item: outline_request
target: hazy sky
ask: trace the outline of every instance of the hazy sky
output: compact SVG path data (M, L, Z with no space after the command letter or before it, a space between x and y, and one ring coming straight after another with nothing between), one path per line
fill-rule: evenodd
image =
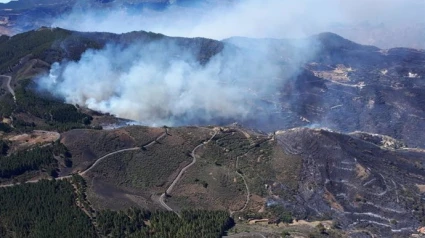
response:
M234 36L240 36L262 38L277 38L302 37L327 31L331 31L361 43L368 44L377 44L382 48L398 46L425 47L425 0L313 0L236 0L234 1L211 1L197 7L190 8L173 5L164 11L143 10L137 11L128 11L119 7L106 10L89 10L85 8L75 8L73 12L56 19L53 26L82 31L103 31L119 33L142 30L157 32L172 36L193 37L205 37L219 40Z

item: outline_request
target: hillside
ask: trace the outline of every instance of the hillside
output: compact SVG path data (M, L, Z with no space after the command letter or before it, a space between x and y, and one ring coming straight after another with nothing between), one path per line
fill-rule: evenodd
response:
M24 214L32 208L9 205L0 211L0 236L7 236L13 233L39 237L54 216L59 218L55 226L61 227L73 216L80 222L74 226L88 236L139 237L172 237L176 235L195 234L203 219L209 221L201 237L218 237L225 234L238 237L237 233L250 231L252 236L278 237L282 235L309 237L406 237L425 225L424 190L425 183L424 150L424 99L425 55L423 51L400 48L385 50L357 44L331 33L325 33L302 40L251 39L235 38L219 41L201 38L176 38L141 31L124 34L74 32L57 28L43 28L10 37L2 36L0 42L0 69L2 73L1 97L0 189L6 201L10 197L27 204L43 194L48 194L62 202L49 209L40 203L37 208L44 214L39 220L31 211L24 219L15 213ZM252 108L248 117L215 118L213 114L190 125L184 124L186 115L171 117L181 122L182 127L154 126L128 126L129 120L98 112L77 104L64 104L64 99L37 87L38 76L48 73L55 62L78 62L87 49L101 50L111 43L125 49L135 44L148 45L153 42L166 43L173 51L147 51L174 57L163 60L166 64L186 53L194 56L196 67L203 68L229 52L233 55L222 62L231 64L235 59L243 59L243 66L250 69L241 80L246 80L246 93L255 95L244 102ZM259 59L278 68L284 81L260 78L277 89L273 95L255 90L260 87L249 81L248 74L265 68L255 67ZM69 214L60 215L60 204L66 204ZM52 237L62 235L61 230L51 230Z
M189 209L223 210L235 218L237 224L229 234L240 229L259 231L266 235L281 234L285 232L296 234L320 234L320 230L307 222L319 221L332 227L326 228L326 234L337 238L344 234L357 237L370 235L403 237L415 233L417 228L424 225L425 211L422 202L423 196L425 155L423 150L408 148L394 139L374 134L360 133L344 134L318 129L297 128L266 135L236 126L226 127L210 127L152 128L134 127L105 131L76 130L64 133L62 140L72 153L93 140L106 145L109 150L90 145L93 155L91 165L96 161L95 166L80 166L91 161L82 154L73 153L71 169L60 172L59 178L68 179L66 175L72 171L81 175L87 183L86 202L92 213L107 209L120 210L137 207L152 211L170 208L177 213ZM266 219L279 225L261 226L249 223L253 219ZM305 223L284 224L296 219ZM78 133L78 140L72 139L72 133ZM107 141L123 146L112 147ZM185 171L180 178L178 173L186 167ZM127 152L121 148L135 148ZM82 144L68 144L72 141ZM192 165L193 156L197 159Z
M324 130L298 129L277 132L274 136L258 134L236 127L219 129L213 139L195 151L196 163L186 171L165 200L167 205L177 211L190 208L227 210L236 217L249 218L267 218L272 220L281 215L273 211L278 207L291 216L300 220L332 220L337 223L336 227L352 234L362 234L366 231L370 234L404 236L415 232L425 219L421 199L423 198L422 185L425 181L424 172L424 151L406 148L395 148L395 143L388 138L381 144L376 134L374 142L365 134L345 135ZM192 159L183 152L195 148L196 144L180 144L194 136L194 132L210 135L214 129L200 128L180 128L170 130L167 136L147 149L133 152L124 152L119 155L109 157L84 176L89 177L88 197L94 207L120 209L136 204L149 209L160 207L157 199L171 184L177 173ZM279 228L274 232L286 230L285 225ZM179 144L181 152L174 148L175 143ZM179 153L187 157L179 161Z
M391 136L404 142L411 147L424 147L423 131L424 105L425 52L421 50L398 48L384 50L371 46L365 46L357 44L332 33L323 33L312 37L310 41L300 40L287 40L232 38L224 41L235 45L243 49L265 52L289 72L295 67L299 72L278 86L279 90L275 95L261 95L261 108L256 113L258 120L254 119L240 123L266 131L272 131L300 126L315 127L323 127L345 132L356 131L364 131ZM282 77L287 76L283 72Z

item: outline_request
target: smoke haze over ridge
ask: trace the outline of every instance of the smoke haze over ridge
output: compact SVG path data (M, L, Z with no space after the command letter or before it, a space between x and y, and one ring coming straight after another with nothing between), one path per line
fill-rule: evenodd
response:
M261 38L282 38L305 37L324 32L333 32L363 44L371 44L383 48L400 46L421 48L425 48L425 33L424 29L425 21L423 14L425 10L425 0L361 0L357 1L331 0L318 1L312 0L291 1L287 0L235 0L233 1L202 1L194 7L181 7L178 3L172 4L160 11L145 9L134 9L120 6L105 8L75 7L73 11L54 20L53 26L80 31L99 31L119 33L142 30L156 32L171 36L192 37L204 37L220 40L234 36Z
M126 48L112 44L101 50L87 50L79 62L59 62L53 65L49 76L42 77L38 82L40 88L49 90L69 103L83 105L96 110L139 121L149 125L184 125L202 123L218 123L222 120L245 120L255 116L256 102L266 97L275 99L279 87L299 73L296 69L313 56L316 51L314 42L307 41L297 47L298 52L292 60L291 68L275 63L281 61L279 52L270 51L268 40L262 40L260 44L255 44L243 38L234 41L228 40L224 41L234 43L239 41L244 47L232 51L226 48L203 65L199 63L194 52L198 49L186 50L171 42L158 41L145 45L137 44ZM233 36L286 38L291 37L302 37L327 30L331 23L349 24L364 21L377 25L378 21L392 23L395 16L401 18L401 14L388 14L389 11L413 10L406 18L395 22L402 23L409 19L419 24L420 20L416 13L423 5L421 1L408 0L411 4L405 4L400 0L385 1L381 0L361 1L357 3L335 0L321 2L308 0L298 2L272 0L266 1L248 0L215 5L208 4L188 9L173 5L163 11L144 10L140 12L117 8L97 10L82 10L78 7L70 14L56 20L54 26L83 31L103 31L119 33L137 30L147 30L174 36L194 37L198 36L220 39L228 38ZM363 8L366 2L371 9ZM205 6L213 6L207 12ZM375 6L380 11L373 12Z

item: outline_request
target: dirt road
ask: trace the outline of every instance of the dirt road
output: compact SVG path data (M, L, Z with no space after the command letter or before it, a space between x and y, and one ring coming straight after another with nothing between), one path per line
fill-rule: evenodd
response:
M236 211L230 211L231 216L232 215L236 212L241 212L245 210L250 200L250 196L251 196L249 188L245 178L243 174L242 174L237 171L236 173L243 179L244 184L246 188L247 194L247 198L245 202L243 207L240 209Z
M128 151L132 151L139 150L142 148L140 147L135 147L131 148L128 148L115 151L107 154L103 156L98 159L90 166L85 170L78 173L78 175L83 176L92 169L103 160L108 157L116 154ZM143 147L152 145L162 138L167 135L166 131L159 136L147 145ZM74 175L66 175L68 176L63 176L55 178L53 179L58 180L68 179L72 177ZM10 184L0 185L0 188L11 187L18 185L20 185L20 183L16 183L14 184ZM26 181L25 183L36 183L43 179L37 179L35 180Z
M186 170L188 169L196 163L196 157L195 153L197 149L198 149L202 146L210 142L216 135L218 131L216 130L214 130L214 134L212 136L208 141L204 142L203 142L194 148L191 153L191 157L193 158L192 162L181 170L178 175L174 180L171 185L167 188L166 193L164 193L160 196L159 201L162 206L167 210L169 211L173 211L173 209L168 206L164 201L166 194L170 194L172 191L174 187L180 179Z
M7 79L7 88L9 92L10 93L11 93L15 102L16 102L15 92L14 91L10 85L12 78L11 76L4 75L0 75L0 77L8 78Z
M116 151L110 153L100 158L88 168L84 171L83 171L78 174L82 176L84 175L92 169L103 160L108 157L116 154L128 151L140 150L142 148L138 147L132 147L134 148L129 148Z

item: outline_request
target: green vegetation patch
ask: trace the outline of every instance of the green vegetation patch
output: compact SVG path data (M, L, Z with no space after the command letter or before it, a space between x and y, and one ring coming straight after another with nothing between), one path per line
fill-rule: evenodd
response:
M4 151L7 151L8 147L7 143L2 141L1 143L2 155L0 155L0 178L10 178L14 176L20 175L28 171L34 171L38 170L43 169L49 170L51 176L57 176L57 161L54 156L58 156L62 155L69 160L70 154L65 146L59 143L55 143L50 146L40 147L36 147L29 150L24 151L20 151L9 156L5 155Z
M104 210L96 213L97 225L99 233L104 236L121 237L149 237L149 229L145 223L151 216L151 212L143 210L133 208L125 211L118 211Z
M152 212L135 208L120 211L102 210L94 212L88 209L84 196L86 185L83 178L79 176L72 177L73 185L65 180L43 180L33 184L26 184L0 189L0 237L10 238L15 237L53 238L60 237L68 238L79 237L131 237L174 238L199 237L212 238L221 237L229 229L234 226L234 222L226 211L214 211L198 210L182 211L180 218L174 212L164 211ZM91 220L84 211L95 215L95 220Z
M15 103L12 95L8 93L7 94L2 96L0 99L0 116L5 117L10 117L15 109Z
M184 237L198 237L211 238L222 237L225 231L231 228L234 224L233 220L231 219L226 211L214 211L197 210L193 211L182 211L180 219L176 214L168 212L157 212L153 214L150 221L151 223L151 227L157 232L153 234L153 237L177 237L175 238Z
M66 104L56 99L41 96L30 89L33 83L29 80L23 80L20 87L15 90L16 94L17 104L16 113L25 112L42 119L48 124L47 128L41 128L44 129L55 129L59 131L64 131L72 129L87 127L93 118L90 116L79 111L74 105ZM14 124L16 128L25 130L32 129L36 126L34 123L28 123L14 119Z
M137 209L129 209L125 211L114 211L106 210L96 213L98 229L102 236L119 237L139 237L162 238L184 238L191 237L214 238L222 237L228 229L234 226L234 223L227 212L222 211L189 210L181 212L181 217L178 217L175 213L166 211L159 211L152 213L148 211Z
M0 40L0 63L0 72L6 72L11 67L19 63L19 60L27 55L32 54L35 56L39 56L40 55L51 47L54 42L59 41L64 39L72 33L70 31L59 29L52 31L31 31L24 33L16 35L10 38L3 36Z
M6 188L0 189L0 237L26 237L55 238L60 237L64 238L71 237L97 237L95 230L88 216L75 205L75 195L72 185L66 181L50 181L44 180L34 184L27 184Z

